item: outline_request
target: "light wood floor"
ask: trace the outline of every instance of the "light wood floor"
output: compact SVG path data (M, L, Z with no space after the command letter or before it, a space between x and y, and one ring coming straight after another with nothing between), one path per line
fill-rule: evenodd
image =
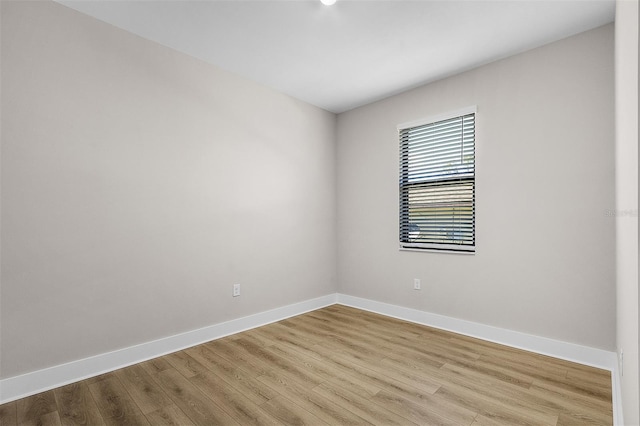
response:
M263 424L355 425L366 424L391 425L612 425L611 382L609 372L522 351L338 305L329 307L202 345L4 405L0 405L0 425L32 424L97 425L107 424L240 425Z

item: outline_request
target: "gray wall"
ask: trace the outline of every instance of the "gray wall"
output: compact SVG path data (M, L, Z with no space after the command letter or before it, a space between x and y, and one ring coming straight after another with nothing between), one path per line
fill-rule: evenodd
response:
M625 425L636 425L640 423L640 409L638 404L640 396L639 362L638 265L639 260L638 233L638 122L639 108L638 104L639 66L639 11L638 1L618 0L616 4L615 53L616 77L616 210L621 213L617 216L616 260L617 284L617 351L625 355L622 369L621 386Z
M2 156L1 161L2 225L1 374L4 378L335 292L335 115L316 108L110 26L52 2L2 2ZM232 283L242 284L242 297L231 298Z
M614 218L605 214L614 208L613 99L613 25L609 25L340 115L335 116L50 2L1 2L2 10L2 153L0 166L2 250L0 316L0 379L339 291L354 295L612 351L615 345ZM478 105L477 154L477 253L472 256L397 251L397 124L468 106ZM242 283L242 297L231 298L231 284ZM412 291L413 277L423 279L423 291Z
M614 29L612 24L338 115L338 271L340 292L347 294L611 351L615 346L615 218L606 214L614 208L614 90L613 69ZM398 124L477 104L477 204L476 215L477 239L475 255L398 251ZM413 291L413 278L422 278L422 291Z

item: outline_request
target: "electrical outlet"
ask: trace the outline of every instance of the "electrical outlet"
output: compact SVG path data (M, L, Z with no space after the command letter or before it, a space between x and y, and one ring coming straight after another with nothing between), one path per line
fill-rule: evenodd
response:
M233 297L237 297L240 296L240 284L234 284L233 287Z
M421 288L421 280L417 278L415 278L414 281L414 290L420 290Z

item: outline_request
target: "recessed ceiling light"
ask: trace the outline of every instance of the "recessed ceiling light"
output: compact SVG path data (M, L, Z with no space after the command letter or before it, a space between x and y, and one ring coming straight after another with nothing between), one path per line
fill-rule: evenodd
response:
M321 0L322 4L323 4L327 6L329 6L335 4L336 0Z

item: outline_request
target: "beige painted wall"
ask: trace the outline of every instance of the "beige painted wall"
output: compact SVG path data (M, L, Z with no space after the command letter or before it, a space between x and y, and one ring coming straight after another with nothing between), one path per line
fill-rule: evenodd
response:
M2 156L1 161L2 225L2 361L0 377L4 378L335 292L335 115L316 108L100 22L52 2L2 2ZM232 283L242 284L242 297L231 298Z
M625 355L622 369L621 386L625 425L638 425L640 421L639 400L640 396L639 369L638 260L639 253L638 242L638 113L638 85L639 13L637 0L617 0L616 5L616 26L615 30L616 44L615 55L616 77L616 209L621 213L617 218L616 234L617 310L617 350Z
M338 115L338 266L339 288L343 293L611 351L615 348L615 219L606 213L614 209L614 25L609 25ZM398 124L452 111L477 104L477 253L473 255L398 251ZM422 278L422 291L413 290L413 278Z

